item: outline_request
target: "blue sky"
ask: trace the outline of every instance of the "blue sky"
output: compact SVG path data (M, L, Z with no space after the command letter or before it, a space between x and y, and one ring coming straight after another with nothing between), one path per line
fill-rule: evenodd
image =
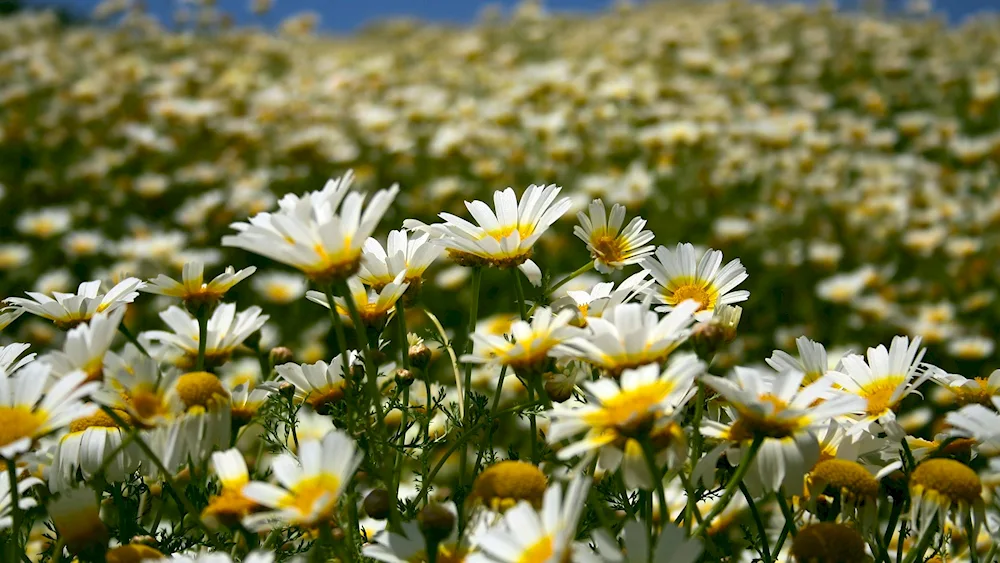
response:
M275 8L263 23L270 25L288 15L303 10L312 10L322 15L322 28L330 31L345 32L384 17L405 15L440 21L459 22L470 22L484 6L492 4L508 8L516 4L516 0L483 1L476 0L274 0ZM954 22L979 11L990 10L996 12L1000 3L996 0L936 0L935 5L942 5ZM605 8L610 4L610 0L546 0L545 5L551 10L576 10L591 11ZM216 0L220 8L233 15L241 24L255 21L248 9L250 0ZM87 13L99 0L28 0L28 2L63 5ZM165 17L171 13L171 6L179 4L181 0L146 0L155 13ZM855 5L859 0L841 0L841 5ZM904 0L889 0L890 5L902 4Z

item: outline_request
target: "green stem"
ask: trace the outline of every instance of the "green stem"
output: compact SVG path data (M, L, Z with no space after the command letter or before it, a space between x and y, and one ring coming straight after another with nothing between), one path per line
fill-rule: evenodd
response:
M913 563L919 561L923 562L923 556L927 549L930 545L937 531L937 515L932 515L932 521L923 532L919 542L916 547L908 553L903 561L905 563ZM903 543L900 541L897 548L901 550Z
M65 538L60 535L57 540L53 548L52 557L51 563L59 563L61 562L65 544Z
M407 329L405 315L405 307L401 298L396 304L395 309L398 345L400 350L401 364L404 369L410 370L409 353L409 347L407 339Z
M535 412L529 413L530 438L530 454L532 463L536 465L539 463L537 447L537 425ZM530 380L527 386L528 400L529 403L535 403L534 388L534 384Z
M706 531L713 521L728 505L746 474L763 441L763 436L756 436L749 447L744 452L744 454L735 471L728 482L721 496L719 497L701 523L694 532L692 536L700 536Z
M668 507L663 486L663 480L655 458L656 455L648 438L640 441L642 448L648 471L653 482L659 504L660 526L662 530L669 517L666 512ZM653 552L653 546L651 543L649 551Z
M968 538L968 542L970 563L979 563L979 560L976 543L977 537L973 529L971 517L966 523L966 531ZM990 560L986 559L986 563L990 563Z
M549 295L570 281L583 274L595 268L594 261L591 261L586 264L565 277L549 289Z
M901 513L903 503L894 500L891 508L887 527L883 536L882 546L883 550L878 559L889 563L890 559L889 550L889 546Z
M342 362L343 377L347 382L345 389L346 394L353 394L354 387L343 321L336 309L336 305L334 297L332 284L328 284L323 288L329 307L330 315ZM349 434L355 436L354 419L351 412L346 412L345 417L347 421Z
M776 499L786 520L785 528L788 528L790 535L794 538L797 534L797 528L795 524L795 517L788 504L782 490L779 490L776 494Z
M691 465L691 480L694 481L694 474L697 464L700 459L703 446L703 438L700 431L700 423L703 416L705 399L706 393L704 383L698 380L694 407L695 410L691 424L693 434L692 438ZM693 520L692 516L697 512L696 505L698 498L696 489L689 489L685 511L685 531L689 533L693 524Z
M471 353L473 346L472 335L475 331L478 315L478 308L482 271L481 267L474 267L472 271L472 298L467 329L466 353ZM468 405L471 400L471 377L473 366L470 362L465 365L463 392L463 404ZM459 486L465 485L467 474L467 456L463 454L459 459ZM463 425L468 424L468 408L462 412Z
M739 486L742 493L747 502L753 519L758 530L758 533L761 540L761 546L764 563L771 563L772 560L767 536L765 526L752 496L744 483L741 482Z
M495 392L490 409L491 417L495 416L496 411L499 403L503 385L506 375L508 369L508 365L502 365L501 370Z
M21 511L19 505L19 496L16 465L16 459L4 459L10 484L11 511L12 523L10 530L10 540L8 561L20 561L24 553L20 546L21 530Z
M519 270L515 268L511 268L510 271L513 278L518 307L521 320L527 320L528 316L525 296Z
M390 503L394 503L398 498L398 493L402 470L405 459L404 453L405 445L405 435L407 430L409 403L409 384L403 388L402 401L402 411L398 442L398 449L395 455L394 468L391 485Z
M200 371L204 370L207 340L208 309L204 306L199 306L196 317L199 327L198 353L196 361L195 370Z
M459 398L460 412L464 417L465 407L463 381L460 375L457 358L454 351L454 348L440 322L432 312L425 308L422 309L424 313L434 326L441 343L447 351L451 362L456 386L459 387ZM430 382L429 378L425 378L428 391L430 390ZM430 408L430 395L428 392L428 408Z
M178 504L189 516L193 517L198 527L202 529L209 541L216 550L225 550L218 542L210 528L201 520L200 513L182 493L173 477L154 451L138 435L138 428L129 425L111 408L102 405L101 410L111 418L120 428L128 430L134 441L162 474L162 479L166 484L171 495Z
M135 345L140 352L148 357L151 356L134 334L132 334L123 321L123 322L119 324L118 329L125 337L128 341Z

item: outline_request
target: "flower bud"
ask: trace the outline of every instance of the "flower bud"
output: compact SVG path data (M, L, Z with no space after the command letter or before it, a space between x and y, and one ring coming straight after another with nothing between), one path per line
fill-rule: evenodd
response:
M409 344L408 355L411 366L420 369L424 369L430 362L432 355L431 350L425 345L423 340L414 334L410 333L407 338Z
M272 366L287 363L293 361L294 355L291 349L283 346L279 346L271 349L269 353L269 361Z
M377 520L385 520L389 516L393 499L391 499L388 491L382 488L375 488L365 498L363 502L364 509L368 516Z
M396 370L395 377L395 381L397 385L402 387L406 387L410 386L413 382L415 377L413 371L401 368Z
M450 535L455 525L455 515L442 505L435 503L429 503L418 513L417 518L419 528L424 535L427 542L428 546L436 546Z

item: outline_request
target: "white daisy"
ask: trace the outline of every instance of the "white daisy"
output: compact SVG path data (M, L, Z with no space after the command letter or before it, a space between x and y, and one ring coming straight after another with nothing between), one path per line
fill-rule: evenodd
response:
M111 483L122 482L137 469L141 459L141 452L135 443L118 452L126 435L123 429L106 413L100 410L89 415L75 419L68 425L69 432L60 437L50 474L49 482L53 491L60 491L77 485L77 475L88 481L98 470L103 469L102 477ZM121 410L117 415L126 422L131 422L130 417ZM111 460L105 459L117 451Z
M405 271L399 273L394 280L385 285L379 290L366 288L358 277L350 277L347 284L353 301L358 310L362 323L369 326L377 326L388 318L393 311L397 302L403 295L409 286L405 281ZM347 304L343 297L334 297L337 312L348 325L352 322ZM324 293L317 291L307 291L306 298L329 309L330 307L327 297Z
M207 321L207 335L205 347L205 363L210 366L223 364L230 358L235 349L239 346L252 334L261 328L270 317L262 314L259 307L253 306L237 314L235 304L226 303L218 306ZM172 305L165 311L160 313L160 318L174 331L148 331L142 335L152 341L162 342L178 354L175 362L186 369L195 365L198 354L199 324L197 319L185 310Z
M795 341L798 352L798 359L783 351L774 349L770 358L764 361L779 374L790 371L798 371L804 374L803 384L812 383L831 370L827 352L823 344L814 341L804 336L800 336Z
M263 506L273 510L248 516L244 520L244 526L252 530L272 529L276 527L304 525L310 526L329 516L335 508L342 493L350 481L362 458L351 438L339 430L333 430L325 435L321 441L303 440L300 435L298 459L290 454L281 454L272 463L273 474L282 487L267 483L255 481L244 486L242 490L244 496Z
M274 213L260 213L249 219L249 223L238 222L231 225L240 234L223 237L223 245L241 248L296 268L318 283L330 283L345 279L357 271L362 253L362 245L371 235L399 191L398 186L376 192L366 207L364 194L349 189L354 175L350 171L338 179L328 181L322 190L298 196L288 193L279 202L279 211Z
M39 362L33 362L24 366L14 374L0 376L0 456L11 460L14 455L27 451L35 440L67 426L73 420L91 414L96 410L95 405L83 403L97 388L98 382L87 382L87 375L78 371L67 374L46 389L51 368Z
M643 266L649 271L658 284L657 296L666 306L668 310L687 300L694 300L699 304L697 316L698 320L707 320L711 318L711 313L717 305L738 303L749 299L749 292L744 290L734 291L737 286L749 277L738 258L721 267L723 256L722 252L710 249L697 260L694 246L689 243L679 243L673 251L662 245L656 249L655 256L647 257L642 261Z
M4 374L9 374L34 361L37 354L33 353L21 356L22 354L30 348L30 344L22 343L13 343L6 346L0 346L0 371Z
M474 353L461 356L461 362L481 364L494 362L509 366L522 375L535 373L547 363L549 354L554 347L576 335L581 330L568 325L573 317L573 311L563 311L555 314L548 307L538 307L532 317L531 322L517 320L510 327L511 339L491 334L474 332L471 336L475 343Z
M439 257L443 250L441 246L429 242L430 234L424 234L409 241L406 230L398 230L389 232L386 249L375 238L370 238L364 243L361 266L358 276L364 284L380 289L386 285L394 282L400 273L404 273L404 281L410 284L419 284L426 269Z
M78 488L64 491L59 498L48 503L47 512L61 539L72 553L78 553L92 546L99 546L106 549L108 539L108 531L100 517L100 508L97 496L94 491L88 488Z
M103 360L115 337L125 313L125 308L120 308L110 313L99 313L94 315L88 323L79 325L68 331L61 351L54 351L44 356L42 360L52 366L52 376L59 377L76 370L84 371L90 381L99 381L103 379Z
M145 286L144 282L136 278L125 278L106 293L100 293L101 281L93 281L82 283L75 294L54 293L52 297L40 293L26 292L32 300L13 297L5 300L12 308L28 312L53 321L58 327L67 329L89 320L97 313L102 312L110 313L131 303L138 295L138 290Z
M1000 408L1000 397L992 397L992 409L980 404L968 404L957 410L947 413L945 420L949 428L945 431L947 435L964 438L970 438L976 441L975 450L982 454L991 457L1000 455L1000 416L997 412Z
M581 210L577 215L580 225L574 227L574 234L585 243L594 261L594 266L598 271L606 274L629 265L640 263L644 257L652 253L655 248L651 245L646 245L655 238L652 232L644 229L646 221L640 217L635 217L622 229L626 213L625 207L619 204L614 204L609 218L603 201L595 198L589 206L589 216Z
M680 304L662 318L642 304L626 303L605 311L600 318L591 318L588 323L589 330L583 335L572 338L555 349L556 354L578 358L588 362L614 376L620 375L624 370L652 363L661 363L688 338L694 312L701 306L696 302L690 300Z
M604 311L630 301L643 294L648 287L655 281L647 278L649 271L643 270L622 281L616 289L614 282L607 282L597 283L588 291L570 289L566 291L566 297L556 300L553 305L556 310L565 307L575 307L578 312L580 324L585 326L590 317L601 317Z
M951 393L958 404L962 405L976 403L989 406L994 398L1000 394L1000 369L993 371L988 378L979 377L970 379L958 374L949 373L941 369L930 370L932 381L940 385Z
M297 400L306 402L314 409L319 410L336 403L343 399L348 381L344 378L343 359L341 355L337 355L329 363L322 361L311 364L286 363L274 367L279 377L295 386L295 396ZM358 353L354 351L348 351L348 365L354 365L358 358Z
M251 275L257 270L253 266L236 271L232 266L228 266L225 271L206 283L204 279L204 262L195 261L184 264L181 281L177 281L162 274L151 280L141 290L150 293L179 298L189 305L195 307L204 305L211 306L219 302L231 288Z
M209 498L208 504L202 513L202 518L208 522L219 523L229 526L235 526L245 517L254 511L258 506L255 502L245 497L242 493L242 489L250 481L248 468L241 452L234 448L228 450L214 452L211 457L211 463L214 470L219 479L221 489L219 493Z

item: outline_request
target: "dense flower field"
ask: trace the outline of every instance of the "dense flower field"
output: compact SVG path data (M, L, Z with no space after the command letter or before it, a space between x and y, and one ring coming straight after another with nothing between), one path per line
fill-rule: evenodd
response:
M810 7L733 2L658 2L584 18L551 15L532 2L464 29L394 21L345 38L315 35L310 15L289 19L274 33L230 27L210 2L197 3L168 31L130 2L105 2L106 25L65 26L46 13L0 19L0 532L2 561L168 561L606 562L645 561L994 562L1000 549L1000 372L995 351L1000 273L1000 20L983 19L952 29L927 12L885 17Z

